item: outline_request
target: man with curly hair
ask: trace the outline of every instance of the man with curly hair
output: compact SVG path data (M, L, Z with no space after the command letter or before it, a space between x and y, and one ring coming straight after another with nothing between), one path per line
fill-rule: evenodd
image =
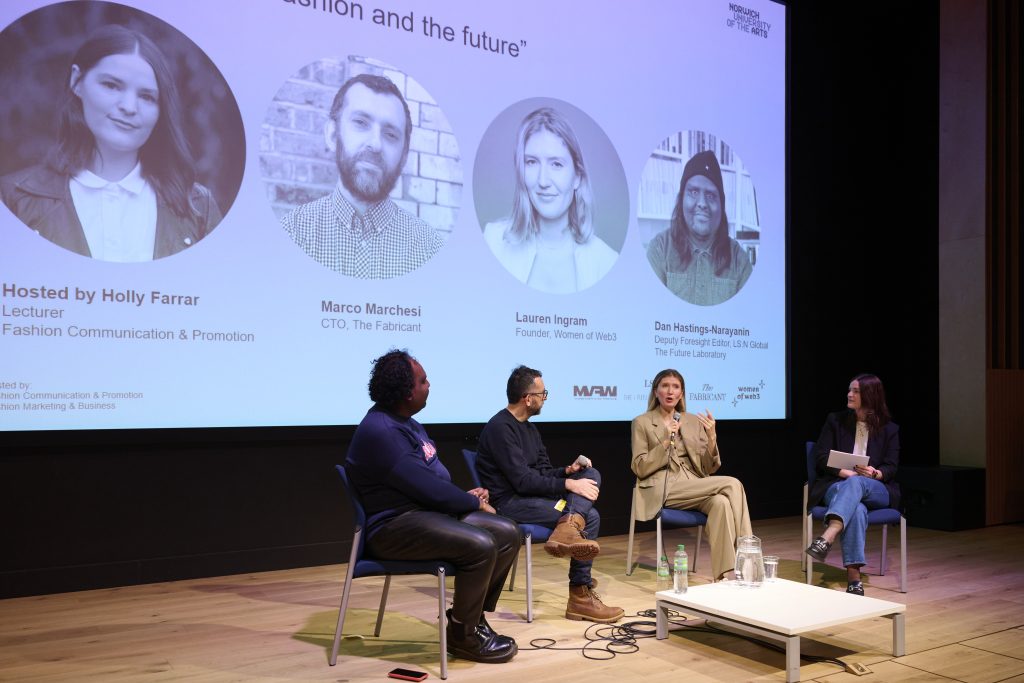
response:
M455 657L486 663L509 662L518 649L514 639L494 633L483 613L494 611L507 575L521 546L517 524L496 514L486 489L478 488L465 492L452 483L450 474L437 455L436 446L413 416L426 406L430 385L423 367L404 350L393 350L375 360L369 384L370 399L375 402L356 430L346 458L346 472L363 503L367 516L366 552L372 557L388 560L443 560L456 565L455 589L447 626L448 653Z

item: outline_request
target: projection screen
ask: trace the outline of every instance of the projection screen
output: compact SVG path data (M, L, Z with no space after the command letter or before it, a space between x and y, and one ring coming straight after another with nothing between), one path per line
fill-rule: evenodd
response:
M501 403L509 371L521 363L541 370L551 394L543 415L549 421L626 421L645 409L652 377L662 368L676 367L686 379L688 409L710 409L719 420L786 418L786 8L772 1L498 2L313 0L74 2L52 4L15 0L0 4L0 285L0 429L8 431L357 424L369 405L366 387L371 360L391 348L406 348L423 363L433 386L420 419L429 423L484 422ZM130 48L108 48L126 35L143 37Z

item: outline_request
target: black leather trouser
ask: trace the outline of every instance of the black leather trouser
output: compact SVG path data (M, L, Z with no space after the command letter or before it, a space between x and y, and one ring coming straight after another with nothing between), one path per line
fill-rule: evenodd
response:
M507 518L477 510L458 518L439 512L414 510L402 514L386 523L367 540L366 549L369 556L384 560L444 560L456 566L452 616L463 624L477 624L483 611L494 611L508 573L518 553L521 542L518 525Z

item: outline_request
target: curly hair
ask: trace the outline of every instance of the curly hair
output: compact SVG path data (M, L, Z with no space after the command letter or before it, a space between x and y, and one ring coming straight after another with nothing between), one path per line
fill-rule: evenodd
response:
M542 376L540 371L530 368L524 365L520 365L513 370L508 380L506 393L510 405L518 402L523 397L533 384L535 379Z
M375 403L385 408L392 409L411 394L414 384L414 379L412 365L413 357L405 350L399 350L393 349L373 361L373 367L368 385L370 398Z

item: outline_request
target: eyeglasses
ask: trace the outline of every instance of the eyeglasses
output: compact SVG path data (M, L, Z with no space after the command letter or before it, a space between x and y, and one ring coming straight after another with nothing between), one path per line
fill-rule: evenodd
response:
M543 392L529 392L523 395L526 396L540 396L546 400L549 394L548 390L544 390Z

